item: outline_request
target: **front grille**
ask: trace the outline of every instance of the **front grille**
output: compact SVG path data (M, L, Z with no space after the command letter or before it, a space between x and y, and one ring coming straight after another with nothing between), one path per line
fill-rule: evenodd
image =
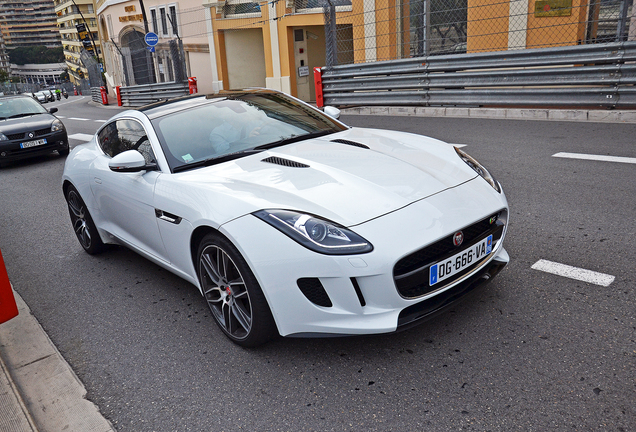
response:
M20 148L10 149L5 151L8 156L17 155L23 155L33 153L37 153L56 150L57 146L57 141L53 142L50 142L46 144L38 146L28 148L24 149Z
M24 138L25 137L25 133L23 132L19 133L6 135L9 140L19 140Z
M468 227L461 229L464 234L464 239L461 247L455 247L452 234L399 260L394 267L393 274L398 292L405 298L416 298L446 286L463 277L491 255L486 256L483 260L477 261L470 267L434 286L429 286L429 270L431 265L449 257L492 234L493 238L493 249L504 233L505 221L501 217L503 212L498 212Z
M37 130L35 132L36 137L38 137L46 135L51 133L51 128L47 128L43 129Z
M318 278L301 278L297 280L297 284L299 288L306 298L316 305L326 307L332 307L332 303L329 297L321 283Z
M7 135L7 136L9 140L21 140L25 139L26 140L31 139L27 137L25 132L20 132L22 133L11 134ZM38 137L50 134L51 130L50 128L44 128L46 129L41 129L34 131L35 137Z

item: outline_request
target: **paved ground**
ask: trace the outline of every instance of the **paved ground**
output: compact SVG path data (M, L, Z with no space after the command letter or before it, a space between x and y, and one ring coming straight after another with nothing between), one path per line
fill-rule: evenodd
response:
M50 340L25 303L18 297L20 315L9 322L0 325L0 431L111 431L113 427L100 413L98 407L86 399L86 389ZM411 108L378 108L349 109L346 113L367 115L450 116L484 118L516 118L550 120L629 122L636 122L636 112L578 111L526 110L429 109ZM597 395L604 390L596 386L592 391Z

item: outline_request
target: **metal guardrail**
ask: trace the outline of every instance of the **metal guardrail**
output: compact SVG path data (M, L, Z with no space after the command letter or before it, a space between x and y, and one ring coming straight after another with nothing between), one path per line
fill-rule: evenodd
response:
M91 87L90 89L91 95L91 99L94 103L95 102L102 104L101 92L100 87Z
M123 106L130 107L136 107L141 106L155 102L161 101L183 96L189 94L188 81L183 82L173 82L152 84L124 87L120 87L120 93Z
M447 105L494 106L572 107L593 106L599 108L636 108L636 42L619 43L472 54L434 56L373 63L345 65L322 69L317 85L321 82L324 105L398 105L443 106Z

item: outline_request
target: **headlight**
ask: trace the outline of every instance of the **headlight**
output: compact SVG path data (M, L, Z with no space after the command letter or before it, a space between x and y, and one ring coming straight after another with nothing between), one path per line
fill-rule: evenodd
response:
M57 131L64 130L64 126L62 122L59 120L55 120L52 124L51 128L51 132L55 132Z
M497 192L501 193L501 188L498 182L487 169L473 158L458 148L454 147L456 151L460 158L476 172L492 186Z
M363 238L350 230L337 224L312 215L286 210L262 210L252 214L279 230L307 248L316 252L331 255L342 255L366 253L373 250L373 246Z
M0 132L0 141L7 141L9 140L7 136Z

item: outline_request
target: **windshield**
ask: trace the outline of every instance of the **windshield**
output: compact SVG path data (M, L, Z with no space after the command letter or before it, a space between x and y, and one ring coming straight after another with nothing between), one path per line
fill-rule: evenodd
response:
M41 114L49 112L31 97L19 97L15 98L0 99L0 119L4 120L10 118L36 114Z
M187 165L200 166L202 161L226 160L228 155L250 154L259 149L268 148L316 136L342 131L347 127L321 112L301 104L289 97L279 93L251 93L213 99L201 104L162 116L152 121L172 170L185 170Z

